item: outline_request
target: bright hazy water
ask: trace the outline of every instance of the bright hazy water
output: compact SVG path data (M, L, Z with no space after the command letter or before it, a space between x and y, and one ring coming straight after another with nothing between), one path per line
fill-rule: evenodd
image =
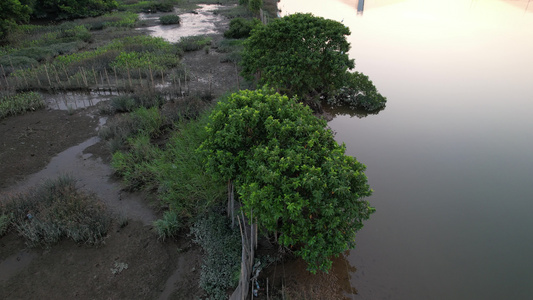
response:
M340 21L351 28L351 56L356 59L356 69L368 75L388 101L387 108L379 114L361 118L339 115L329 124L337 133L337 140L346 143L348 153L366 164L370 183L375 192L369 200L378 209L357 237L358 248L350 253L349 262L358 269L352 276L352 285L359 290L358 299L533 299L533 2L528 6L528 1L468 0L366 0L363 14L356 15L357 0L283 0L279 3L282 13L307 12Z

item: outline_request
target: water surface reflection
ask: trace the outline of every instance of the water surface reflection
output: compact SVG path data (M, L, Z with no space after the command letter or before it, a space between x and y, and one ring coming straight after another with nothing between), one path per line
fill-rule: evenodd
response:
M364 15L357 15L358 0L310 1L282 0L279 5L283 13L306 12L341 21L351 29L349 40L352 45L350 56L356 60L356 70L368 75L380 92L388 98L386 111L362 118L339 114L329 123L338 141L346 143L348 152L366 165L370 184L375 191L369 201L378 209L357 237L357 247L347 259L357 268L351 281L362 299L533 299L533 260L529 257L533 251L533 220L529 212L533 210L531 182L533 175L533 120L533 89L531 83L533 76L533 9L528 1L478 0L365 0Z

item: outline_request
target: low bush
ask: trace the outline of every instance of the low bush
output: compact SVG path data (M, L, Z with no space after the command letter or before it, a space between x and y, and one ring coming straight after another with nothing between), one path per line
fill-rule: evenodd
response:
M33 92L29 92L25 93L22 93L6 96L0 98L0 119L7 117L7 116L20 114L26 111L33 111L45 107L45 103L40 94Z
M180 24L180 17L177 15L164 15L166 16L161 16L159 19L161 24L164 25Z
M202 49L206 46L211 45L212 39L211 37L206 36L202 36L198 35L200 36L194 36L182 37L178 43L176 44L185 51L194 51Z
M112 161L112 166L117 175L121 176L128 190L154 190L158 185L156 180L158 171L153 165L153 161L157 159L161 156L161 151L155 146L150 143L150 138L148 134L140 134L127 140L127 145L129 150L124 152L118 151L113 154Z
M235 18L230 21L228 30L224 32L224 38L239 39L246 38L250 36L250 32L255 28L262 25L262 24L258 19L254 18L250 19L239 18Z
M112 219L105 207L94 195L78 191L75 185L76 180L69 176L62 176L54 180L48 180L42 185L23 193L10 196L0 202L0 216L11 215L10 228L15 230L26 239L26 244L31 247L42 246L49 246L65 238L69 238L77 242L96 244L102 242L110 226Z
M54 48L46 46L42 47L37 46L39 47L34 47L22 48L11 55L16 56L27 57L34 60L35 60L39 62L44 61L48 61L59 54Z
M158 235L161 240L165 240L167 238L175 237L180 229L181 228L181 224L179 220L178 215L173 211L166 211L161 219L156 220L153 224L156 231Z

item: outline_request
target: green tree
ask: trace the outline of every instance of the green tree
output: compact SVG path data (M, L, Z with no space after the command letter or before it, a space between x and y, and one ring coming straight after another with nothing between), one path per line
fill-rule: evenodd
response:
M29 21L31 10L27 5L23 5L19 0L2 0L0 3L0 40L4 39L11 30L19 23L25 23Z
M35 0L34 7L34 15L39 18L60 19L71 19L98 16L118 7L116 0Z
M246 44L243 52L242 71L243 76L248 79L253 79L259 74L259 85L266 84L290 96L298 95L305 99L316 99L343 86L346 72L354 67L354 60L349 58L347 53L351 46L346 39L350 32L349 28L338 22L307 14L293 14L276 20L263 27L256 28L252 33Z
M221 179L234 181L245 213L253 212L253 221L271 233L279 233L279 244L294 249L296 254L308 262L308 269L313 272L320 270L327 271L331 265L331 257L355 246L354 238L357 231L363 227L362 222L367 219L374 210L364 198L372 194L364 172L365 166L352 157L345 155L345 147L336 143L332 131L326 128L327 123L313 115L311 109L285 96L264 89L257 91L241 91L218 103L211 115L207 128L207 138L199 148L206 156L208 171Z

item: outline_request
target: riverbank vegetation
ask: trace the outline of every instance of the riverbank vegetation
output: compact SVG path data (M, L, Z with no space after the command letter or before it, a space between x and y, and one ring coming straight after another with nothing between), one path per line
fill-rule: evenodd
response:
M319 112L321 100L330 99L332 104L346 102L353 106L373 110L384 107L385 101L365 75L346 73L354 65L347 55L349 45L344 38L350 31L340 23L308 15L288 17L263 25L276 11L262 12L263 22L255 18L263 1L238 1L241 5L217 11L232 19L224 39L215 41L209 36L186 37L175 43L148 36L135 29L147 21L138 19L137 12L171 12L174 6L191 8L198 3L216 3L220 1L177 1L104 1L118 10L101 9L90 18L72 20L64 11L51 12L46 16L67 21L51 25L13 25L5 38L6 46L0 48L1 80L3 92L12 94L33 91L46 90L54 92L107 90L120 94L103 106L101 112L113 116L99 134L108 144L112 156L111 165L128 190L146 192L154 196L163 217L153 225L161 240L177 236L183 230L189 229L193 238L206 252L200 285L215 299L225 298L227 289L235 286L239 277L241 248L237 229L229 226L223 214L227 193L227 180L234 181L242 208L251 222L258 223L261 232L275 240L283 250L303 257L311 271L327 271L331 265L331 257L353 247L355 233L374 210L364 198L371 194L362 164L344 154L344 146L336 144L324 121L314 116L309 108L300 104L301 99ZM215 108L210 91L190 92L185 86L190 77L181 59L186 51L211 50L226 53L222 61L242 66L243 73L250 81L239 86L264 85L270 86L254 91L242 91L217 99L219 103ZM305 35L310 30L326 30L313 41L320 50L291 39L297 33ZM282 39L275 38L280 31L290 33ZM5 212L0 220L5 224L10 215ZM275 8L275 1L267 1L269 8ZM290 64L282 63L279 58L291 60ZM166 18L178 20L173 13ZM222 3L238 3L228 0Z
M54 180L50 180L41 185L26 192L10 195L0 201L0 237L9 230L14 230L26 240L26 244L30 247L43 246L50 246L65 238L81 243L98 244L103 241L111 224L112 218L107 209L94 195L78 190L75 185L76 180L69 176L61 176Z
M43 108L45 104L40 94L32 92L28 92L26 93L22 93L6 95L0 98L0 119L4 118L8 116L12 116L23 113L27 111L32 111Z

